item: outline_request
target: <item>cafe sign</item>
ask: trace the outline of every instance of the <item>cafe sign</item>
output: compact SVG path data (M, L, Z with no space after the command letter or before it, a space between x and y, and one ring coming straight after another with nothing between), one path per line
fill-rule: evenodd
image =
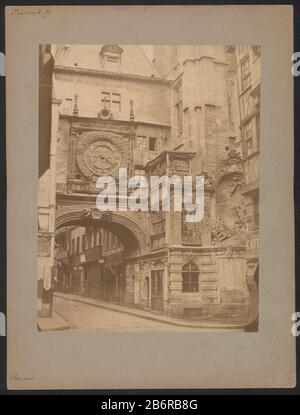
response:
M259 249L260 242L259 238L259 234L257 232L256 234L252 234L247 238L246 245L248 251L258 251Z

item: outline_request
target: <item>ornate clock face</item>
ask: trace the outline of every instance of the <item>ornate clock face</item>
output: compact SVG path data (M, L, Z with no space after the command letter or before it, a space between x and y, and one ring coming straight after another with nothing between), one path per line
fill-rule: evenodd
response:
M114 144L109 141L105 140L95 141L88 145L84 152L83 158L85 163L89 170L93 172L96 175L101 175L105 174L108 175L113 173L119 168L121 161L121 157L119 149Z

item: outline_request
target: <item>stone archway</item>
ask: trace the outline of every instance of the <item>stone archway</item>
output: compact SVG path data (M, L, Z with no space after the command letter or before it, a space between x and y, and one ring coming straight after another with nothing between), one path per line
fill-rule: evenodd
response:
M103 228L108 230L115 234L123 244L125 249L124 253L126 257L141 255L146 251L146 235L139 225L134 221L124 212L100 212L94 208L90 208L86 206L65 206L57 210L55 220L55 228L56 230L64 226L73 225L88 226L96 223Z

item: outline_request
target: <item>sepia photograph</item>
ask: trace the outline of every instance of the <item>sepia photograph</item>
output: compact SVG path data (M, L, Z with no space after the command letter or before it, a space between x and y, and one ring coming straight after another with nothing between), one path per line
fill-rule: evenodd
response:
M259 191L261 58L261 46L241 44L230 45L40 44L39 49L39 145L37 289L37 326L38 331L73 330L232 331L257 332L259 328Z

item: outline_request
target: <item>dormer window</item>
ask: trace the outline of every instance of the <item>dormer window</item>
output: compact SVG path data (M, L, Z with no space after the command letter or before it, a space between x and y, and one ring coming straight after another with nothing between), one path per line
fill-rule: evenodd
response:
M123 54L123 49L117 45L104 45L101 50L100 52L101 64L103 70L111 72L116 72L120 70L121 58L122 52Z
M116 72L118 69L119 65L119 61L120 61L119 57L111 56L105 56L104 59L104 69L111 72Z

